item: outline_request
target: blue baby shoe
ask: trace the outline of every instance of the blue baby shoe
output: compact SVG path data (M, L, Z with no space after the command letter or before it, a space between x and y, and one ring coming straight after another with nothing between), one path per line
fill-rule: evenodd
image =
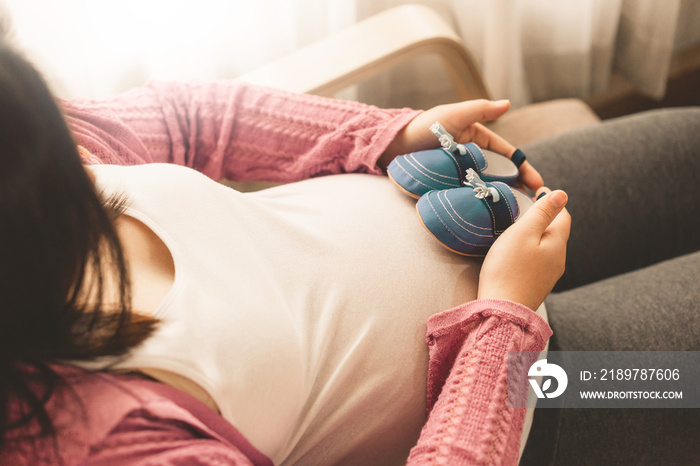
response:
M417 204L418 213L424 226L434 236L448 249L459 254L471 256L485 256L497 237L518 219L534 202L524 193L501 182L484 182L473 169L468 169L466 175L466 186L439 191L431 191L421 197Z
M389 178L410 196L417 198L432 190L441 190L460 187L466 182L466 173L468 169L472 169L485 181L489 182L498 181L511 184L517 179L519 173L518 169L525 159L524 154L518 149L510 159L494 152L482 149L474 143L458 144L439 122L435 122L430 128L440 141L442 148L417 152L396 157L388 166L388 172Z

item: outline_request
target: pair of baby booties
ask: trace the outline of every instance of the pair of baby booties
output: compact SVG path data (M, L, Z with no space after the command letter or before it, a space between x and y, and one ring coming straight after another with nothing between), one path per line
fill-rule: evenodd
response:
M497 237L518 219L533 203L529 195L512 186L518 177L519 167L525 160L525 155L519 149L509 158L479 147L475 143L459 144L437 121L430 128L440 141L442 148L417 152L396 157L388 166L388 177L403 191L410 196L418 199L416 208L424 227L448 249L459 254L470 256L485 256Z

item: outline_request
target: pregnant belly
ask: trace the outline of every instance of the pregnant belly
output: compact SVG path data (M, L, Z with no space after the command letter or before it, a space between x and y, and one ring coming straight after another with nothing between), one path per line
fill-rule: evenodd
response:
M284 447L273 458L277 464L325 464L341 462L360 464L401 464L416 440L425 421L425 393L428 356L425 340L426 320L432 315L476 298L480 260L457 255L444 249L420 224L415 209L415 200L403 195L387 178L367 175L338 175L291 184L248 195L260 214L261 237L281 238L265 250L275 264L278 291L283 295L301 338L301 357L305 362L305 392L300 404L298 421Z

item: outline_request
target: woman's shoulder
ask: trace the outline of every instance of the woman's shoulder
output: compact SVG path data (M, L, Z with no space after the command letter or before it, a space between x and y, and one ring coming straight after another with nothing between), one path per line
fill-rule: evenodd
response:
M123 166L107 164L88 166L95 176L97 188L106 198L115 193L126 195L130 202L138 205L142 200L150 205L155 203L159 209L169 206L176 206L179 210L184 205L215 200L222 196L230 196L233 191L192 168L168 163L149 163L139 165Z
M173 177L176 179L199 179L208 181L214 183L214 181L192 168L186 166L169 163L143 163L145 164L131 165L101 164L92 164L86 166L96 174L98 181L102 181L114 178L119 179L123 178L135 180L169 177Z

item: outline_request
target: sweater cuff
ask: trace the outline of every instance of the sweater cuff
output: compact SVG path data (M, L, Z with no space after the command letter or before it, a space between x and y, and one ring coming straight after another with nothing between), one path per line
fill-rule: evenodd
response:
M377 166L377 161L383 154L387 148L400 132L418 115L423 111L406 108L402 109L385 109L378 111L383 116L378 116L379 121L384 118L388 120L384 127L376 133L372 141L368 146L369 152L364 154L360 153L358 160L351 161L350 166L360 167L364 165L367 167L367 173L380 175L384 173L381 168Z
M467 330L471 324L492 316L507 320L521 327L526 333L531 334L544 345L552 334L549 324L540 316L524 305L509 300L499 299L485 299L483 300L475 300L446 311L441 312L430 317L427 323L427 335L429 341L451 332Z

